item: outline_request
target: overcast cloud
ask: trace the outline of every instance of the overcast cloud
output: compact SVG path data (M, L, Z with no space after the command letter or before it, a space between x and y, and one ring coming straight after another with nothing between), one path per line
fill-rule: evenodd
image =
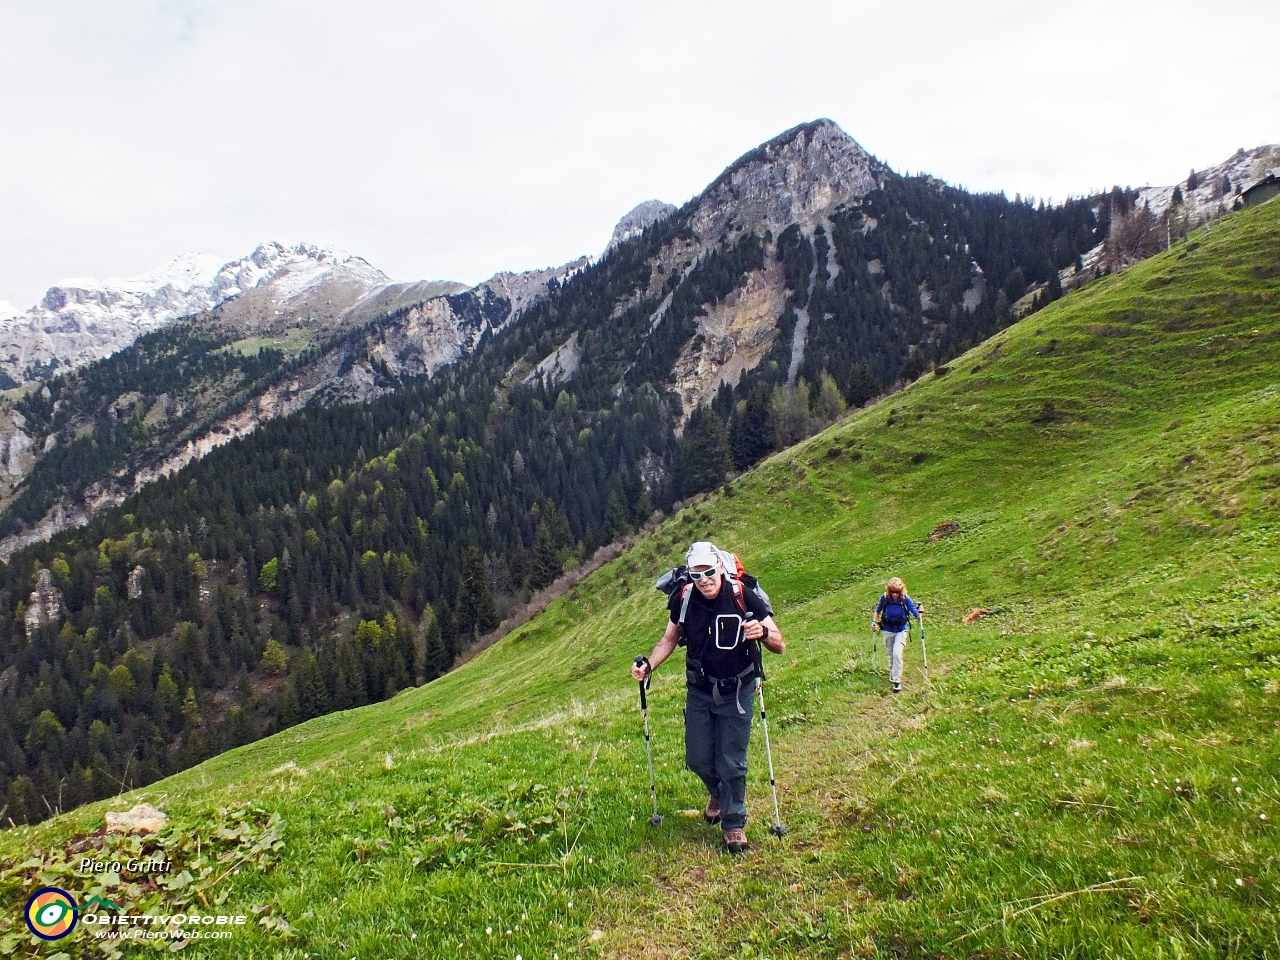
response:
M194 249L231 260L271 237L336 246L358 254L397 279L446 278L476 283L498 270L545 266L602 249L617 218L650 196L682 204L741 153L798 122L828 116L897 171L930 172L955 184L1059 199L1114 184L1172 183L1245 147L1280 141L1280 73L1273 58L1280 8L1274 0L1207 3L1041 2L567 2L385 3L162 0L0 0L0 297L24 309L63 276L134 276Z

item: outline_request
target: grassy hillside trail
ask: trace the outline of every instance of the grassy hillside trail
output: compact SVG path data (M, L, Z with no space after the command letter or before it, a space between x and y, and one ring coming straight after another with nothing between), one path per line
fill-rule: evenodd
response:
M22 930L21 906L41 880L133 906L255 911L230 940L190 942L188 955L240 957L1259 957L1280 955L1280 871L1275 823L1280 814L1280 455L1280 206L1274 202L1199 232L1170 252L1055 303L903 392L855 415L681 512L539 616L453 674L382 704L319 719L219 757L140 792L0 836L6 917L0 924L0 949L47 956ZM790 650L767 660L770 727L787 836L771 838L768 781L759 729L752 741L750 854L730 859L695 811L706 798L683 765L681 653L657 674L649 702L663 825L651 828L641 717L628 663L655 643L666 615L652 580L703 537L737 552L770 592ZM143 797L174 817L158 843L183 873L162 883L112 885L74 874L66 844ZM868 628L871 607L892 573L925 605L931 683L921 676L919 634L913 630L903 694L893 698ZM99 951L84 926L58 945L73 955ZM991 614L966 627L961 618L979 606Z

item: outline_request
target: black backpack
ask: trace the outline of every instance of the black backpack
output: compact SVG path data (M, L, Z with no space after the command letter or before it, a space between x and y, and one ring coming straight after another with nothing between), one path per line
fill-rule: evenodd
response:
M710 676L705 671L701 660L696 658L691 648L686 664L686 679L693 686L710 691L717 706L722 702L722 694L732 689L740 713L744 712L737 700L743 681L754 673L763 680L764 673L758 644L751 643L752 664L736 676L722 679ZM745 603L745 593L750 590L763 604L766 610L772 609L768 596L754 577L746 573L736 555L722 550L718 550L725 576L731 589L734 602L744 619L754 616ZM679 645L685 645L685 619L694 586L686 566L677 566L659 578L655 586L670 599L679 591L683 599L677 623Z

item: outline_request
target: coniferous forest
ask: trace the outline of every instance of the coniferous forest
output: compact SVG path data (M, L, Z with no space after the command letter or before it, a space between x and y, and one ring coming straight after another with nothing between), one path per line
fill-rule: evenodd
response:
M610 540L830 422L845 410L936 368L1013 320L1013 303L1038 286L1044 302L1061 293L1057 275L1106 236L1105 204L1083 200L1052 207L953 189L930 178L897 178L811 233L746 234L655 286L649 273L661 247L688 234L686 207L565 281L461 361L362 406L311 406L229 443L81 527L15 554L0 573L0 820L21 824L148 782L301 720L379 700L438 676L508 611ZM720 301L769 260L781 261L789 291L772 353L683 424L670 375L707 305ZM247 359L187 337L177 325L32 396L25 414L33 424L54 420L61 391L117 393L123 376L139 394L139 412L193 370L234 390L279 375L286 361L268 350ZM85 436L38 483L82 482L85 459L111 460L117 447L146 441L128 417L105 432ZM574 336L582 357L577 371L565 383L527 377L533 367ZM47 490L31 490L1 520L7 528L32 520ZM792 372L793 332L803 312L809 326L802 360ZM651 319L669 294L661 323Z

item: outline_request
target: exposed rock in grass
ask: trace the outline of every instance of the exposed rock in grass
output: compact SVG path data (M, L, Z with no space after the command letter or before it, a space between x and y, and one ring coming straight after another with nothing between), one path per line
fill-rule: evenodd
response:
M168 816L149 804L142 803L135 806L127 812L107 812L106 817L106 833L128 833L151 834L160 832L168 824Z
M959 522L953 521L938 524L933 530L927 541L929 543L935 543L944 538L959 532L961 526Z

